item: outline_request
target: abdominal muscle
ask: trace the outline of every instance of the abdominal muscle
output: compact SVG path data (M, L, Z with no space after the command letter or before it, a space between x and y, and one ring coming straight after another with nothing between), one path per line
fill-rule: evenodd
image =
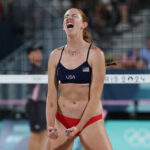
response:
M59 85L60 91L60 95L58 101L58 108L57 112L65 116L72 118L81 118L88 104L89 100L89 84L61 84ZM102 113L102 108L101 101L99 101L99 103L94 113L93 112L93 116L95 116Z

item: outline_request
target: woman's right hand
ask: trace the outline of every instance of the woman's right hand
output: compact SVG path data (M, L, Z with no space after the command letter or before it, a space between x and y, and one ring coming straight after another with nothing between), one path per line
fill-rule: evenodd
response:
M51 139L57 139L58 137L58 132L56 128L52 127L48 127L48 137Z

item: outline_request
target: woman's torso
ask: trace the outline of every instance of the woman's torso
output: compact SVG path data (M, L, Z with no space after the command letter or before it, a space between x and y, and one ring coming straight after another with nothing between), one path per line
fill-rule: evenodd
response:
M85 49L85 55L83 55L84 59L80 57L67 57L67 54L63 53L64 49L61 50L60 54L60 58L58 62L57 69L57 76L59 84L60 94L58 101L58 109L57 111L65 116L73 118L81 118L87 105L88 105L90 94L90 89L91 75L92 69L89 64L88 60L89 54L91 48L91 44L88 49L87 47L87 52ZM100 114L102 111L102 106L100 101L98 105L98 106L93 115L94 116ZM73 69L65 66L69 66L72 62L75 67L73 67Z
M65 85L60 85L60 96L58 100L58 113L60 113L64 115L65 116L73 118L81 118L87 105L88 105L89 99L89 85L85 84L80 85L70 84L67 85L63 84ZM101 101L98 106L93 115L94 116L100 114L102 111Z

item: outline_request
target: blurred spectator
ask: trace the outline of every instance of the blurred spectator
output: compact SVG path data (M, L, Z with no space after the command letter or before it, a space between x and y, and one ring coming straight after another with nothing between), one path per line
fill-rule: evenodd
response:
M116 0L98 0L98 2L94 10L93 19L94 17L94 27L96 31L97 32L104 35L112 33L114 30L114 26L116 26L116 25L119 21L119 17L118 4Z
M148 65L148 69L150 69L150 37L148 37L146 41L146 47L140 50L139 57L145 59L147 61Z
M46 108L47 86L44 84L38 85L40 84L30 84L28 88L28 100L26 106L26 112L29 120L31 133L29 140L28 150L42 150L43 145L45 140L46 140L47 135L46 124ZM29 74L42 74L46 72L44 71L42 71L41 64L42 58L43 56L42 51L42 47L37 47L39 48L29 48L27 52L27 55L29 60L31 64L31 68L29 72Z
M127 55L126 53L124 57L123 55L122 61L122 65L124 69L136 69L136 62L138 55L138 51L135 49L130 49L132 50L128 50Z
M117 25L116 30L120 32L122 31L126 31L130 29L130 25L128 21L128 0L117 0L118 4L118 8L120 13L121 20L119 24Z
M109 22L111 18L110 12L111 8L111 0L101 0L99 4L100 5L97 5L95 12L95 19L96 29L97 31L104 27L109 25Z
M139 58L138 56L136 63L136 69L147 69L147 61L143 58Z

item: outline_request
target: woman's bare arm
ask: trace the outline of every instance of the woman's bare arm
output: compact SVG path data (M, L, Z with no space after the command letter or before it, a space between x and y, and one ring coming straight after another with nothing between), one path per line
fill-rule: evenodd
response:
M46 108L46 112L47 126L55 127L54 126L55 120L55 116L57 111L57 107L58 93L58 85L56 77L56 69L57 65L56 61L57 63L56 57L57 59L56 54L57 56L57 50L54 50L50 55L49 61L48 64L48 92L47 97Z

